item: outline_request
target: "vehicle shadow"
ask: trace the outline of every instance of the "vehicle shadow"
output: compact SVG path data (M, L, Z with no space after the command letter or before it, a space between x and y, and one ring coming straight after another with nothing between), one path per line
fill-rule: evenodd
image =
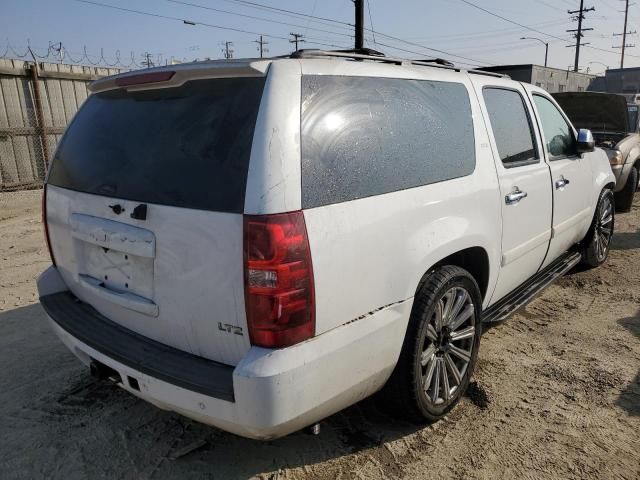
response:
M367 399L323 421L318 436L298 432L278 440L263 442L245 439L187 419L174 413L163 411L131 395L112 384L95 381L84 366L65 348L52 331L39 303L0 313L0 392L0 428L4 438L0 445L0 478L42 476L49 478L94 477L161 478L191 477L248 478L266 472L277 472L281 469L308 466L368 449L393 471L396 462L384 443L412 434L424 428L388 415L376 399Z
M640 416L640 369L634 379L620 394L616 402L617 405L633 416ZM636 337L640 342L640 311L633 317L629 317L617 320L617 323L627 329L636 336Z
M640 231L635 232L623 232L615 233L611 241L611 250L625 250L640 249Z

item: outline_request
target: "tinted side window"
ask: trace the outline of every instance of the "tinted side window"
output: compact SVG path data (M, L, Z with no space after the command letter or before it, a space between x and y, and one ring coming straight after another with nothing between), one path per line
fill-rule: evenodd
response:
M498 88L484 88L483 94L499 155L506 168L539 162L535 142L530 120L522 96L516 91Z
M534 95L533 98L537 108L545 138L547 150L551 156L558 157L572 156L576 154L575 141L572 129L566 121L556 106L548 99L540 95Z
M302 148L302 207L308 208L366 197L424 185L471 174L475 167L475 146L470 101L467 90L463 84L442 82L381 78L324 76L304 76L302 82L301 144Z

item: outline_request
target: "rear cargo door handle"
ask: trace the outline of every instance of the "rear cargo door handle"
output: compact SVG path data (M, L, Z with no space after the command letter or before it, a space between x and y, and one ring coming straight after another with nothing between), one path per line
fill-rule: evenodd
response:
M512 192L505 196L505 203L508 205L516 204L529 195L526 192L522 191L516 186L517 187L514 187Z
M570 183L569 179L565 179L564 176L561 176L555 183L555 185L556 189L560 189L564 187Z

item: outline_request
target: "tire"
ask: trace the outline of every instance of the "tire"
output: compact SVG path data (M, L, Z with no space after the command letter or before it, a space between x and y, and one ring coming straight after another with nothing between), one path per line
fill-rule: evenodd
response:
M615 195L616 210L620 212L628 212L631 210L635 193L638 187L639 173L637 168L633 166L630 172L626 183L623 189Z
M606 189L601 192L591 226L587 235L582 243L582 264L587 267L594 268L605 262L609 253L611 239L613 235L615 223L615 201L613 193L610 189Z
M443 266L430 273L420 287L416 295L398 363L382 393L387 405L408 419L417 423L434 422L446 415L458 402L466 390L477 361L482 326L481 321L482 298L477 283L469 272L456 266ZM439 319L444 319L445 325L440 329Z

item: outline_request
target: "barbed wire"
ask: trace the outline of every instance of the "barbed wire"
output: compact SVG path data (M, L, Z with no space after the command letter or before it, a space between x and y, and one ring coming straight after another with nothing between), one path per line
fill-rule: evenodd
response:
M34 48L27 40L27 46L23 52L21 47L15 46L7 39L6 43L3 48L0 44L0 58L29 59L49 60L53 63L65 63L89 66L100 66L125 69L138 68L145 66L144 62L137 63L135 52L131 51L127 59L123 57L120 50L116 50L113 57L105 56L104 48L101 48L99 54L94 55L89 53L86 46L83 46L82 52L73 52L65 48L61 42L51 42L44 54L41 49ZM165 55L161 53L151 55L154 65L161 65Z

